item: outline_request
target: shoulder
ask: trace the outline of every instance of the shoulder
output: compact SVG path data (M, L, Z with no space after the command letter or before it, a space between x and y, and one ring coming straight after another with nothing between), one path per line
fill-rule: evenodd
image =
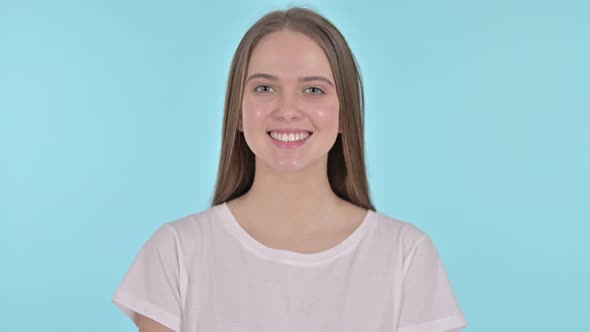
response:
M430 236L426 233L423 229L412 222L405 220L377 211L372 211L375 224L375 236L380 237L385 241L394 244L399 251L405 256L409 255L414 248Z
M221 204L205 208L201 210L182 215L173 219L170 219L162 224L162 228L168 228L170 231L175 233L179 236L194 236L195 233L202 232L205 228L210 227L211 223L215 222L221 215L223 213Z
M190 264L193 259L198 258L203 251L203 247L209 244L212 240L216 231L214 226L215 222L220 221L215 217L219 213L218 207L214 206L195 212L185 214L175 218L171 218L159 224L159 226L152 234L144 246L145 250L153 255L160 257L167 257L168 260L183 262L183 266Z
M211 234L214 223L219 221L220 206L212 206L199 211L189 213L163 221L152 236L159 246L175 246L181 251L191 251L196 249L195 244L204 242Z

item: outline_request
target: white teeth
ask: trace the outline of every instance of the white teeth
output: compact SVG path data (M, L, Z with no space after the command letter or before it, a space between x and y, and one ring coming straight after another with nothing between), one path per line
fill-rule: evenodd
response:
M285 142L291 142L296 141L303 140L310 136L309 132L291 133L287 134L285 133L271 132L270 135L275 139Z

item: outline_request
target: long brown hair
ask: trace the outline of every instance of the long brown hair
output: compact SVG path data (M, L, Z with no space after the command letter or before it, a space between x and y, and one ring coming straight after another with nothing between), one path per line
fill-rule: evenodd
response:
M259 41L266 35L273 32L284 30L300 32L315 40L325 53L330 63L334 78L340 106L339 114L341 133L339 133L335 143L328 153L327 173L332 190L341 198L366 209L376 210L371 202L365 166L364 135L364 94L362 80L356 60L345 39L335 26L325 18L313 10L301 7L292 7L284 11L273 11L260 18L246 33L236 49L231 65L225 99L221 154L212 206L234 199L246 193L253 184L255 173L255 156L248 146L242 133L238 130L241 117L242 99L248 64L253 50Z

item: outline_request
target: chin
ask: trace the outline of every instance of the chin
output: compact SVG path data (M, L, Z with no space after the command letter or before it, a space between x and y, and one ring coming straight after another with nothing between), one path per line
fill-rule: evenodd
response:
M285 161L283 162L279 162L274 164L273 166L273 170L277 172L294 173L300 172L305 170L307 166L303 163L299 162L289 162Z
M296 173L301 172L309 168L310 164L301 160L273 159L267 160L256 157L256 164L264 165L262 171L266 172L279 173Z

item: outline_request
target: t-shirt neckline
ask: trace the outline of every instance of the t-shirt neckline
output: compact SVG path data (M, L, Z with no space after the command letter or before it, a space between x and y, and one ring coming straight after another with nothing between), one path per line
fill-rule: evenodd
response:
M339 243L332 247L320 252L312 253L301 253L288 250L271 248L261 243L245 231L234 216L226 202L219 205L222 222L226 229L244 245L249 250L261 258L281 263L301 266L320 265L328 262L343 254L347 253L355 248L368 231L373 222L375 211L368 209L366 214L361 223L349 236Z

